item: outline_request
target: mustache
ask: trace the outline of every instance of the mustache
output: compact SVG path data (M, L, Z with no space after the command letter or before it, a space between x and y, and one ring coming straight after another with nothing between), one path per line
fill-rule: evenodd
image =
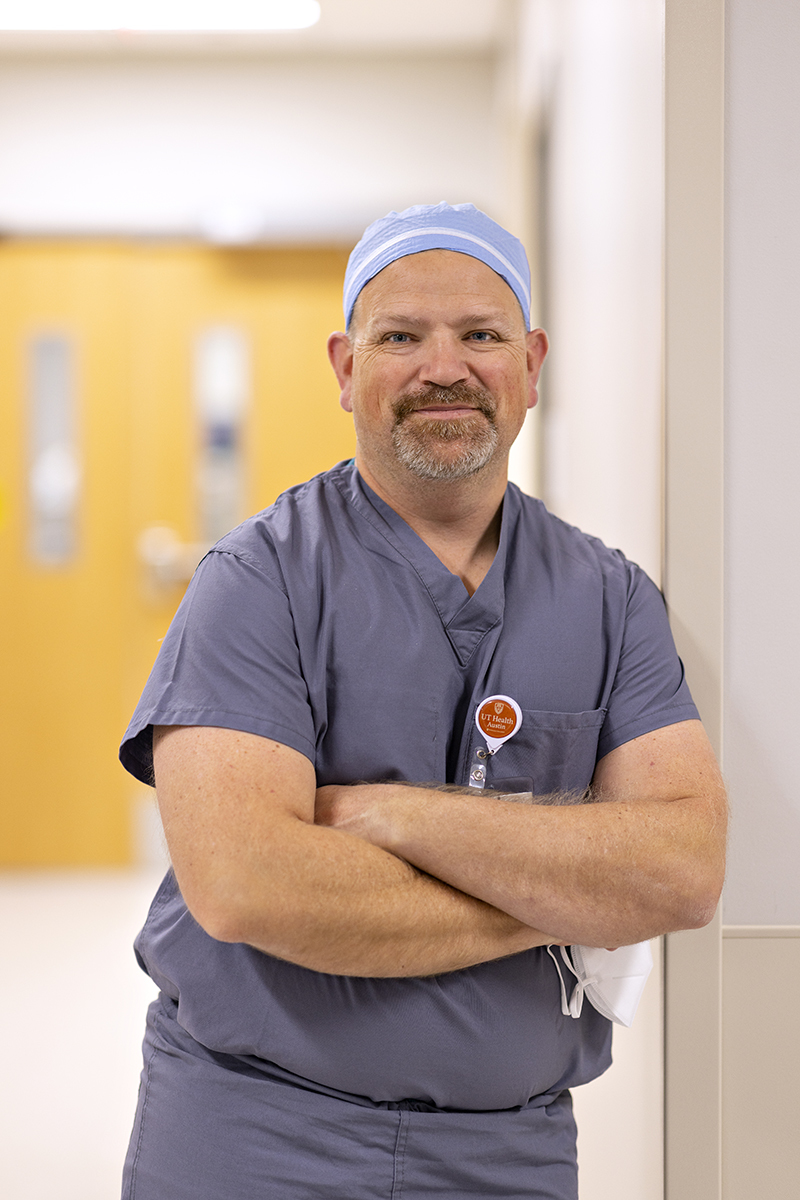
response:
M459 381L451 387L443 387L434 385L400 396L394 404L395 425L398 425L414 412L432 405L466 406L482 413L493 424L497 406L490 394L481 389Z

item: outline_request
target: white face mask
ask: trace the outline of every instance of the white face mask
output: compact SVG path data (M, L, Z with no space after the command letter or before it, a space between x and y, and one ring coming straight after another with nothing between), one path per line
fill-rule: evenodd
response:
M627 1027L631 1026L648 976L653 964L649 941L611 950L576 945L560 948L562 960L578 981L569 1000L560 966L551 945L547 949L558 971L561 987L562 1013L577 1019L581 1014L584 995L599 1013L609 1019Z

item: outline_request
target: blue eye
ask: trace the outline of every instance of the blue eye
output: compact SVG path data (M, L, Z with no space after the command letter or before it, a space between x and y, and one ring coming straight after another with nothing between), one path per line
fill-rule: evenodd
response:
M475 331L469 334L470 340L487 341L493 340L493 336L489 331L479 330L480 331Z
M403 344L410 340L409 335L402 333L392 333L386 336L386 341L393 344Z

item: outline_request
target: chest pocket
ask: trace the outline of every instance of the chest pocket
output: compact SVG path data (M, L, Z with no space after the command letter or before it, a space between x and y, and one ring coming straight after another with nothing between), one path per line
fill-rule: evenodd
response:
M488 787L509 791L532 791L536 796L559 791L584 791L591 781L595 769L599 736L606 715L605 708L578 713L569 713L523 710L522 726L517 734L502 746L490 762L486 783Z

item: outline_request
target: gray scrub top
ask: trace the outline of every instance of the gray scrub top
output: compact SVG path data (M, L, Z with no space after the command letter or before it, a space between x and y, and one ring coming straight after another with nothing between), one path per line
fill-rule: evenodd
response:
M121 761L139 780L152 782L151 726L210 725L248 731L289 745L312 760L319 785L367 780L466 782L473 751L482 743L473 718L482 699L497 693L514 697L524 713L522 727L491 761L488 785L511 790L584 791L599 758L635 736L697 716L669 631L662 596L639 567L548 513L542 504L509 485L504 500L499 551L473 597L400 517L365 485L350 461L284 493L275 504L222 539L199 567L165 639L123 743ZM413 1099L456 1110L506 1110L592 1079L610 1063L610 1024L586 1004L578 1021L561 1013L558 975L543 948L432 978L366 979L317 973L240 945L210 939L191 917L170 872L159 890L136 946L140 961L161 989L178 1004L178 1021L196 1040L213 1051L257 1056L321 1087L385 1102Z

